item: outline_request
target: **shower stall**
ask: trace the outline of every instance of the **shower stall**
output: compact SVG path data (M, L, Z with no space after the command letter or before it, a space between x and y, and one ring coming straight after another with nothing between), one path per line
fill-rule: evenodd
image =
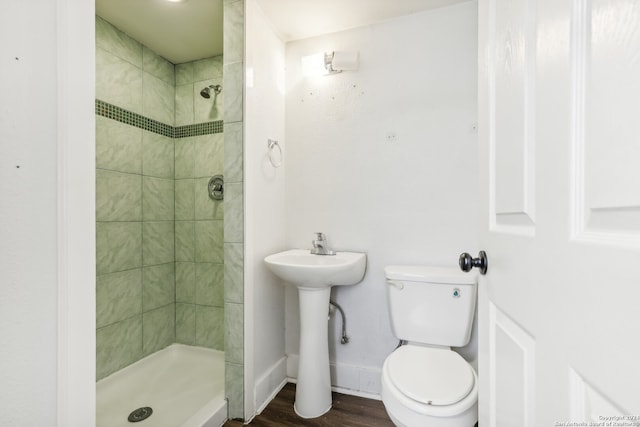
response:
M96 364L98 426L114 426L114 418L128 424L127 417L144 417L178 411L152 405L178 405L194 401L189 396L209 395L198 408L189 408L183 418L170 421L175 425L198 426L223 418L244 418L243 363L243 311L242 113L242 85L233 84L242 74L242 48L233 32L242 32L242 1L224 4L224 19L237 25L225 25L224 54L175 65L96 15ZM127 395L148 396L149 402L139 402L132 397L129 409L122 405ZM148 393L170 389L175 400ZM165 377L169 384L157 383L155 377ZM153 374L162 371L172 371L167 375Z

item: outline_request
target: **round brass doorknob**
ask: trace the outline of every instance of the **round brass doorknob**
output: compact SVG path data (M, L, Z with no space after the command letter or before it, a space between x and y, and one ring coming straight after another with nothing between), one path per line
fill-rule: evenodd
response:
M459 260L459 265L462 271L467 272L471 271L472 268L475 267L479 268L482 275L486 274L488 266L488 261L487 256L485 251L480 251L478 258L474 258L469 254L465 252L460 255Z

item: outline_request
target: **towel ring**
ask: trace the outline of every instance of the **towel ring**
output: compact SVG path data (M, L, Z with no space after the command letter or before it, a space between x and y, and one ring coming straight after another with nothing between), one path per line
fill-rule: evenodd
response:
M282 149L277 140L269 139L268 138L269 160L274 168L278 168L282 165L283 155ZM277 157L274 153L274 148L277 148Z

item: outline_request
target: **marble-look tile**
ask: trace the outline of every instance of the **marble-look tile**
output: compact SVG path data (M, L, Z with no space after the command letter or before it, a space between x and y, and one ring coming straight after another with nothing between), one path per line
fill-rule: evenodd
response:
M142 267L142 226L141 222L98 222L96 225L96 266L97 274L103 274Z
M199 60L193 62L193 81L196 82L211 79L222 75L223 71L222 66L222 55L214 57L212 57Z
M188 345L195 345L196 316L195 313L196 309L194 304L176 303L176 342Z
M195 221L195 261L200 262L223 263L224 259L223 246L223 221L217 220L210 221Z
M116 322L121 321L130 317L141 314L142 310L142 276L141 269L135 269L126 271L96 276L96 327L100 328Z
M138 128L101 116L96 115L96 168L124 172L140 174L142 170L141 166L142 154L142 130Z
M243 303L243 288L244 282L243 271L244 245L241 243L224 243L224 296L225 302Z
M143 324L143 356L145 356L162 349L175 342L175 303L144 313L142 322Z
M244 304L225 303L225 360L228 362L239 363L243 363L244 358L243 349L243 344L244 338L243 334L244 314Z
M176 302L195 304L195 278L196 264L192 262L176 262L176 273L175 294Z
M136 113L143 114L142 101L142 73L141 69L122 59L102 49L96 48L96 98L98 99Z
M242 62L244 58L244 1L225 0L224 5L225 36L224 41L224 64L233 64L224 68L223 86L226 94L224 110L225 134L229 123L242 121L242 103L243 77ZM243 288L243 245L234 243L224 243L225 273L225 300L242 302ZM230 418L244 418L244 365L227 362L225 366L225 389L228 400L228 413ZM239 136L239 145L235 151L231 149L227 154L225 146L225 172L227 183L238 182L242 181L242 128L239 124L235 136ZM237 163L226 163L231 159L235 158L239 156ZM240 217L235 218L235 222L243 222L242 211ZM232 357L237 358L238 351L234 348L232 352ZM225 211L225 218L229 218L230 211ZM225 242L229 240L226 235L225 225ZM227 73L234 73L227 76Z
M174 220L174 179L168 179L144 176L143 181L142 200L143 220Z
M96 330L96 373L97 379L101 379L118 370L138 360L142 357L142 316L136 316Z
M143 268L143 293L142 306L144 312L169 304L175 301L175 266L173 262L157 265Z
M194 87L193 83L184 84L176 86L175 91L175 126L181 126L194 124Z
M207 83L205 86L205 82L208 82L215 77L212 72L213 71L212 62L212 58L207 58L199 60L193 62L194 76L194 86L198 88L198 92L204 87L211 83Z
M143 115L147 117L172 126L174 125L175 115L175 88L173 84L169 84L158 78L144 71L143 76Z
M143 45L143 55L142 70L152 75L173 86L175 85L175 74L174 65L164 58L157 54L147 47Z
M142 67L142 46L139 42L122 32L105 20L96 15L95 34L96 46L103 49L120 58L140 68Z
M195 180L195 219L200 220L204 220L223 219L224 215L224 200L214 200L209 197L208 188L208 183L211 178L200 178Z
M195 261L195 225L193 221L175 221L175 231L176 261L183 262L191 262Z
M239 182L243 181L243 131L241 122L232 122L224 125L224 132L223 136L224 142L224 160L225 182L230 183ZM264 144L266 145L266 140Z
M243 242L243 183L229 183L225 185L224 219L224 236L225 242Z
M186 138L180 138L175 140L175 179L190 178L194 178L195 158L195 142L194 137L188 137Z
M222 133L213 134L194 137L195 160L194 163L194 177L201 178L205 177L209 178L214 175L223 174L224 148L224 137Z
M195 263L196 269L195 273L196 279L196 293L195 302L200 305L204 305L222 307L224 306L224 268L223 264L203 263Z
M219 55L212 58L213 60L213 70L212 77L216 77L224 75L223 74L224 59L223 55Z
M226 64L237 62L242 62L244 58L244 0L230 2L225 2L223 6L224 10L224 38L223 42L224 62Z
M150 221L148 222L143 222L143 265L145 266L169 263L174 261L174 221Z
M195 217L195 200L194 202L195 183L195 179L177 179L175 182L175 220L193 220Z
M225 365L225 394L228 400L228 418L233 419L237 418L244 419L244 368L243 364L229 363L228 361Z
M174 139L169 137L148 131L142 131L142 175L174 179Z
M224 65L223 85L225 92L224 117L224 122L227 123L242 121L243 117L243 62L235 62Z
M190 84L194 82L194 62L187 62L189 63L175 64L175 73L176 85Z
M196 345L224 351L224 309L220 307L213 307L196 305Z
M127 173L107 171L98 169L96 172L96 221L140 221L142 213L142 206L141 175L136 175Z
M194 103L194 123L201 123L218 120L222 120L224 117L224 96L225 90L222 86L222 91L217 95L212 89L210 93L210 98L205 98L200 95L201 90L211 85L222 85L223 76L218 76L217 78L195 82L193 86L194 93L193 97Z

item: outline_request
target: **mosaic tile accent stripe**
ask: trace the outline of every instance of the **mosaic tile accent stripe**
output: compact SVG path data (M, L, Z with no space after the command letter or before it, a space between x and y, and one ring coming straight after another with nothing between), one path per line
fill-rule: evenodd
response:
M219 133L223 133L223 122L222 120L175 127L143 116L106 102L96 99L95 102L95 114L108 118L142 129L172 138L181 138Z
M122 108L105 102L100 100L96 99L95 104L96 110L96 114L124 123L133 126L169 137L173 137L174 131L173 126L167 125L152 119L147 118L139 114L126 110Z
M196 124L180 126L174 128L174 138L179 138L212 134L219 133L223 133L223 121L221 120L215 121Z

